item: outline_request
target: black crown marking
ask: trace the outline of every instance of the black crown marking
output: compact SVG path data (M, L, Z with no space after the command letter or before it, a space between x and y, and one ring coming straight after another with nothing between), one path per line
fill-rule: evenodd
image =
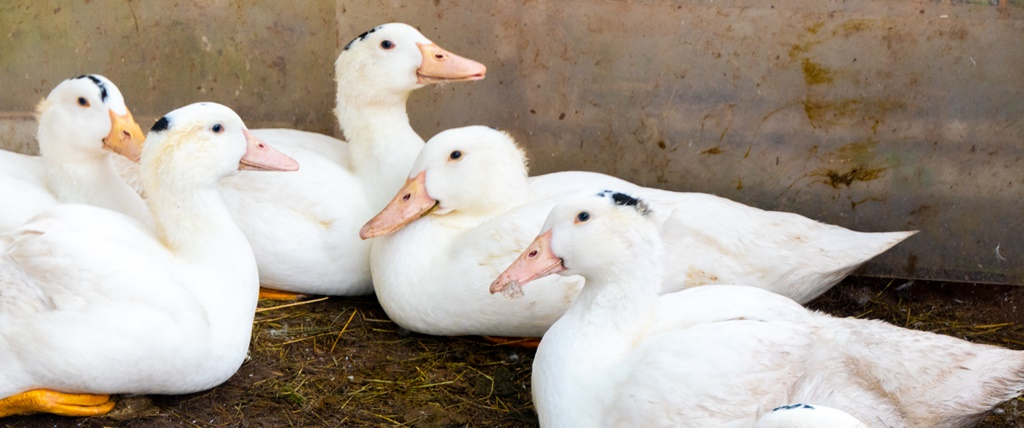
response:
M165 116L159 119L152 127L149 132L160 132L168 129L170 125L168 118Z
M376 31L382 27L378 26L359 35L343 47L343 51L347 51L356 41L361 41L365 39L368 35Z
M100 88L101 101L106 101L108 97L108 92L106 87L103 81L96 77L92 75L82 75L75 78L75 79L79 79L86 78L90 80Z
M800 403L796 404L795 404L777 407L772 410L772 411L785 410L804 408L812 410L814 410L814 407L810 405Z
M610 190L605 190L597 194L598 196L605 197L610 197L613 203L620 206L629 206L633 207L642 215L647 215L650 211L649 207L641 200L633 197L627 194Z

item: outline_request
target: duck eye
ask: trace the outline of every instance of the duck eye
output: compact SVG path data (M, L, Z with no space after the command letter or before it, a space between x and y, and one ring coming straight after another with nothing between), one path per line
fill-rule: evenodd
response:
M576 223L580 223L588 221L590 219L590 215L589 213L584 211L585 212L580 212L576 217Z
M461 158L463 156L462 155L461 151L456 150L456 151L451 152L450 157L451 160L457 160Z
M211 127L211 131L218 134L223 132L224 130L224 128L221 124L217 123L219 124L215 124Z
M380 44L381 48L386 49L384 50L389 50L394 49L395 45L392 41L388 40L383 40Z
M89 107L90 105L89 101L85 98L84 97L80 97L77 99L77 103L81 106L85 107Z

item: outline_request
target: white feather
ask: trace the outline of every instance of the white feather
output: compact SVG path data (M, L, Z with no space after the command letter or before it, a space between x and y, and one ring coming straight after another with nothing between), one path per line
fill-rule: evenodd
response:
M588 280L578 299L544 336L535 358L533 375L534 401L543 427L607 426L675 427L679 426L748 427L780 405L801 402L836 408L872 427L969 427L994 406L1018 395L1024 387L1024 352L974 344L952 337L900 328L878 321L839 319L805 309L791 300L755 287L728 285L705 286L660 295L663 264L661 237L656 221L632 208L614 205L605 198L584 196L568 200L553 209L543 229L551 231L550 252L563 260L566 275L583 275ZM587 222L574 222L574 217L583 210L591 216ZM523 284L528 294L533 283Z
M88 205L63 204L46 211L8 237L0 263L0 398L39 387L65 392L181 394L207 389L227 380L241 364L247 352L258 289L256 266L250 247L224 207L214 183L235 171L247 147L241 119L227 107L213 104L194 104L169 113L170 129L152 134L143 151L142 177L156 230L122 214ZM225 127L221 134L210 130L214 123Z
M37 137L41 156L29 156L0 150L0 232L10 232L36 214L58 203L82 203L99 206L124 213L146 223L150 222L148 212L142 200L119 176L115 167L115 160L124 158L104 148L103 140L111 130L110 110L120 114L128 114L123 97L116 86L103 76L91 75L66 80L57 85L38 106L39 118ZM87 105L79 104L81 98ZM101 97L104 89L107 97Z
M527 177L525 156L509 135L485 126L474 126L443 131L426 143L408 177L414 177L426 170L426 192L439 203L439 208L390 235L376 238L371 258L375 292L390 318L408 330L437 335L501 335L540 336L559 317L582 286L581 279L550 277L541 281L547 285L526 288L524 299L509 302L504 296L489 295L488 285L534 239L550 209L560 200L579 193L596 194L607 189L624 192L646 199L666 244L665 291L716 283L740 283L758 286L805 303L828 289L862 263L913 233L862 233L816 222L796 214L766 211L707 194L671 192L646 188L603 174L574 171ZM452 151L460 151L462 156L457 162L450 159Z
M370 243L359 239L359 227L385 204L399 187L424 142L411 127L406 110L406 101L411 92L426 85L417 81L416 71L423 59L417 44L433 43L407 24L392 23L378 27L364 38L355 41L339 55L336 63L337 101L335 112L347 142L319 134L287 129L253 130L254 134L297 160L303 166L295 173L242 173L224 180L221 186L225 199L240 227L252 244L260 270L261 283L267 287L301 293L329 295L366 295L372 293L369 263ZM394 48L386 50L379 47L383 39L393 41Z

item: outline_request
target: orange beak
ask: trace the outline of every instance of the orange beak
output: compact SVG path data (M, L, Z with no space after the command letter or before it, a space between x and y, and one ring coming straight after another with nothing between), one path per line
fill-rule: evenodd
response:
M383 210L365 224L360 230L360 236L363 240L393 233L415 220L428 214L438 205L438 201L430 197L425 188L425 170L413 178L408 179L396 195Z
M418 44L423 58L420 67L417 71L418 83L423 84L477 80L484 79L486 72L486 67L482 64L449 52L435 44Z
M109 110L109 114L111 122L111 129L109 133L103 140L104 147L129 159L137 163L140 159L142 146L145 140L145 136L140 127L134 120L130 111L123 115L117 115L113 110Z
M246 138L247 144L247 149L245 155L240 159L239 166L239 170L280 171L295 171L299 169L298 163L292 158L280 152L276 149L260 140L243 127L243 132Z
M566 270L561 259L554 254L551 249L552 230L548 231L538 236L526 249L490 286L490 293L495 294L503 291L510 285L520 286L543 277Z

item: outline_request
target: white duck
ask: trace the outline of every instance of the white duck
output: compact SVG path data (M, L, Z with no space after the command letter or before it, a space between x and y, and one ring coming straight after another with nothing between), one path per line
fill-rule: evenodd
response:
M336 114L348 142L309 132L281 129L257 130L253 133L296 159L303 167L295 174L239 174L224 181L221 186L226 200L239 225L252 244L260 270L261 282L265 287L299 293L333 295L364 295L372 293L369 269L369 244L358 239L358 228L383 206L398 189L424 142L411 128L406 111L406 101L412 91L433 83L483 79L486 69L483 65L443 50L407 24L393 23L374 28L346 45L336 62L337 97Z
M996 405L1019 395L1024 387L1024 352L977 344L947 336L901 328L879 321L833 317L808 310L791 300L759 288L727 285L698 287L661 295L663 259L659 227L641 201L624 194L574 197L558 205L551 212L539 236L491 286L492 293L554 273L585 276L587 284L565 314L545 334L536 353L532 378L534 403L543 427L618 426L648 426L750 427L779 403L808 402L839 409L873 427L965 427L975 422Z
M258 276L252 251L224 205L216 187L217 181L241 168L284 171L297 169L295 162L250 135L239 117L226 106L201 102L170 112L155 124L142 154L141 178L155 225L154 230L125 215L89 205L63 204L50 209L15 231L0 262L0 416L40 412L80 416L106 413L113 405L107 393L178 394L208 389L229 379L246 357L258 291Z
M90 204L121 212L143 221L148 221L148 212L143 201L119 176L114 164L115 152L136 162L145 137L126 106L121 91L110 81L101 75L85 75L60 82L37 107L38 121L37 139L41 156L31 156L0 150L0 232L12 231L34 215L60 202Z
M645 188L602 174L579 172L554 173L528 179L524 155L509 135L487 127L475 126L444 131L431 139L421 152L405 186L379 215L365 225L360 234L365 238L377 237L371 256L374 287L382 307L397 324L412 331L438 335L540 336L565 310L582 285L581 278L548 277L549 286L536 287L523 298L511 304L487 293L486 285L526 247L554 204L565 195L585 190L592 195L608 188L625 188L651 198L668 247L667 257L685 262L671 263L664 280L666 291L707 284L739 282L757 286L806 302L828 289L860 264L909 236L912 232L862 233L817 222L795 214L765 211L708 194L671 192Z

